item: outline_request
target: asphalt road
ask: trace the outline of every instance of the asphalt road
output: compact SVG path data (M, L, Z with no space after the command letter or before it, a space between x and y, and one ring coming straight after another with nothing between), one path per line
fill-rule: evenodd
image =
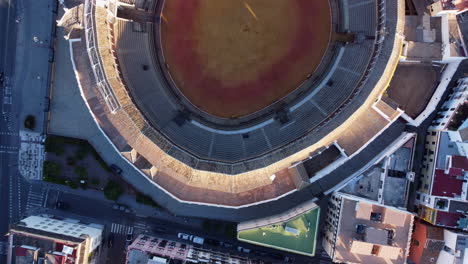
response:
M0 0L0 73L4 73L5 77L3 84L0 84L1 90L1 95L0 99L1 103L0 132L0 263L6 263L6 251L4 246L7 241L5 235L8 231L9 219L17 212L14 199L13 199L11 190L15 187L15 183L14 176L18 174L15 168L15 160L17 160L17 150L19 142L18 137L18 123L15 119L15 113L16 107L13 103L9 88L11 76L14 74L14 66L15 44L16 40L15 35L15 12L16 0ZM10 198L12 203L10 205Z

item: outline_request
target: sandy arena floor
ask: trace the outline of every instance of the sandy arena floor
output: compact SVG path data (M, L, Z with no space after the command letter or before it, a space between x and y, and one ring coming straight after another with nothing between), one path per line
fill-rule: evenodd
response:
M290 93L302 83L318 66L327 48L330 36L330 26L331 20L329 0L166 0L163 10L163 22L161 26L161 34L164 57L178 88L195 106L210 114L224 118L244 116L262 109Z

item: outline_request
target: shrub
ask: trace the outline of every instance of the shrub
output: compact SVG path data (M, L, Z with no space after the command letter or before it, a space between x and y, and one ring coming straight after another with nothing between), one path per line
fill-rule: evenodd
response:
M24 124L25 128L32 130L36 129L35 128L35 117L32 115L28 115L25 119Z
M136 196L136 202L147 205L151 206L155 208L161 208L161 206L154 201L151 197L151 196L140 193L137 193Z
M77 189L78 188L78 184L77 186L76 182L70 180L66 182L66 183L69 187L73 189Z
M68 158L67 156L67 165L72 166L74 166L76 163L76 161L75 157L73 157L69 156Z
M233 223L228 223L230 224L226 224L225 229L225 235L232 238L236 238L237 234L237 229L235 224Z
M124 190L123 189L117 182L113 181L108 181L104 189L104 194L108 200L116 200L122 195Z
M80 146L76 152L75 155L76 159L81 160L83 160L87 155L89 150L87 146L88 146L88 144L86 145L80 145Z
M53 176L57 176L60 174L61 170L61 168L59 164L52 161L44 161L43 166L43 175L44 177Z
M94 178L91 180L91 184L95 186L97 186L101 183L100 182L99 178Z
M43 181L54 183L56 184L67 185L66 180L63 178L58 177L49 175L45 175L43 178Z
M75 174L78 175L78 179L81 180L86 180L88 177L88 173L86 168L82 166L77 166L74 170Z

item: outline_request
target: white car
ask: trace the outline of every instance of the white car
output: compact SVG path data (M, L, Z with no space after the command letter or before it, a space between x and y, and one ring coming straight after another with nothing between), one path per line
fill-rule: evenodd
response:
M182 233L178 233L178 238L186 240L191 240L193 236L191 235L186 234Z

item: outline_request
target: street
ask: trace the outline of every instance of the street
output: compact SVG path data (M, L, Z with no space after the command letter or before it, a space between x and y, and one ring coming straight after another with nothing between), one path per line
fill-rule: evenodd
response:
M0 245L0 263L6 263L6 247L7 237L4 235L8 232L9 220L18 215L18 201L17 197L13 195L13 190L17 186L17 182L14 178L19 174L15 165L17 157L19 143L18 136L18 122L16 118L16 108L13 104L11 93L11 77L14 73L14 59L16 43L15 32L15 10L16 0L0 0L0 23L1 27L0 40L0 73L3 73L3 83L0 83L1 91L0 143Z

